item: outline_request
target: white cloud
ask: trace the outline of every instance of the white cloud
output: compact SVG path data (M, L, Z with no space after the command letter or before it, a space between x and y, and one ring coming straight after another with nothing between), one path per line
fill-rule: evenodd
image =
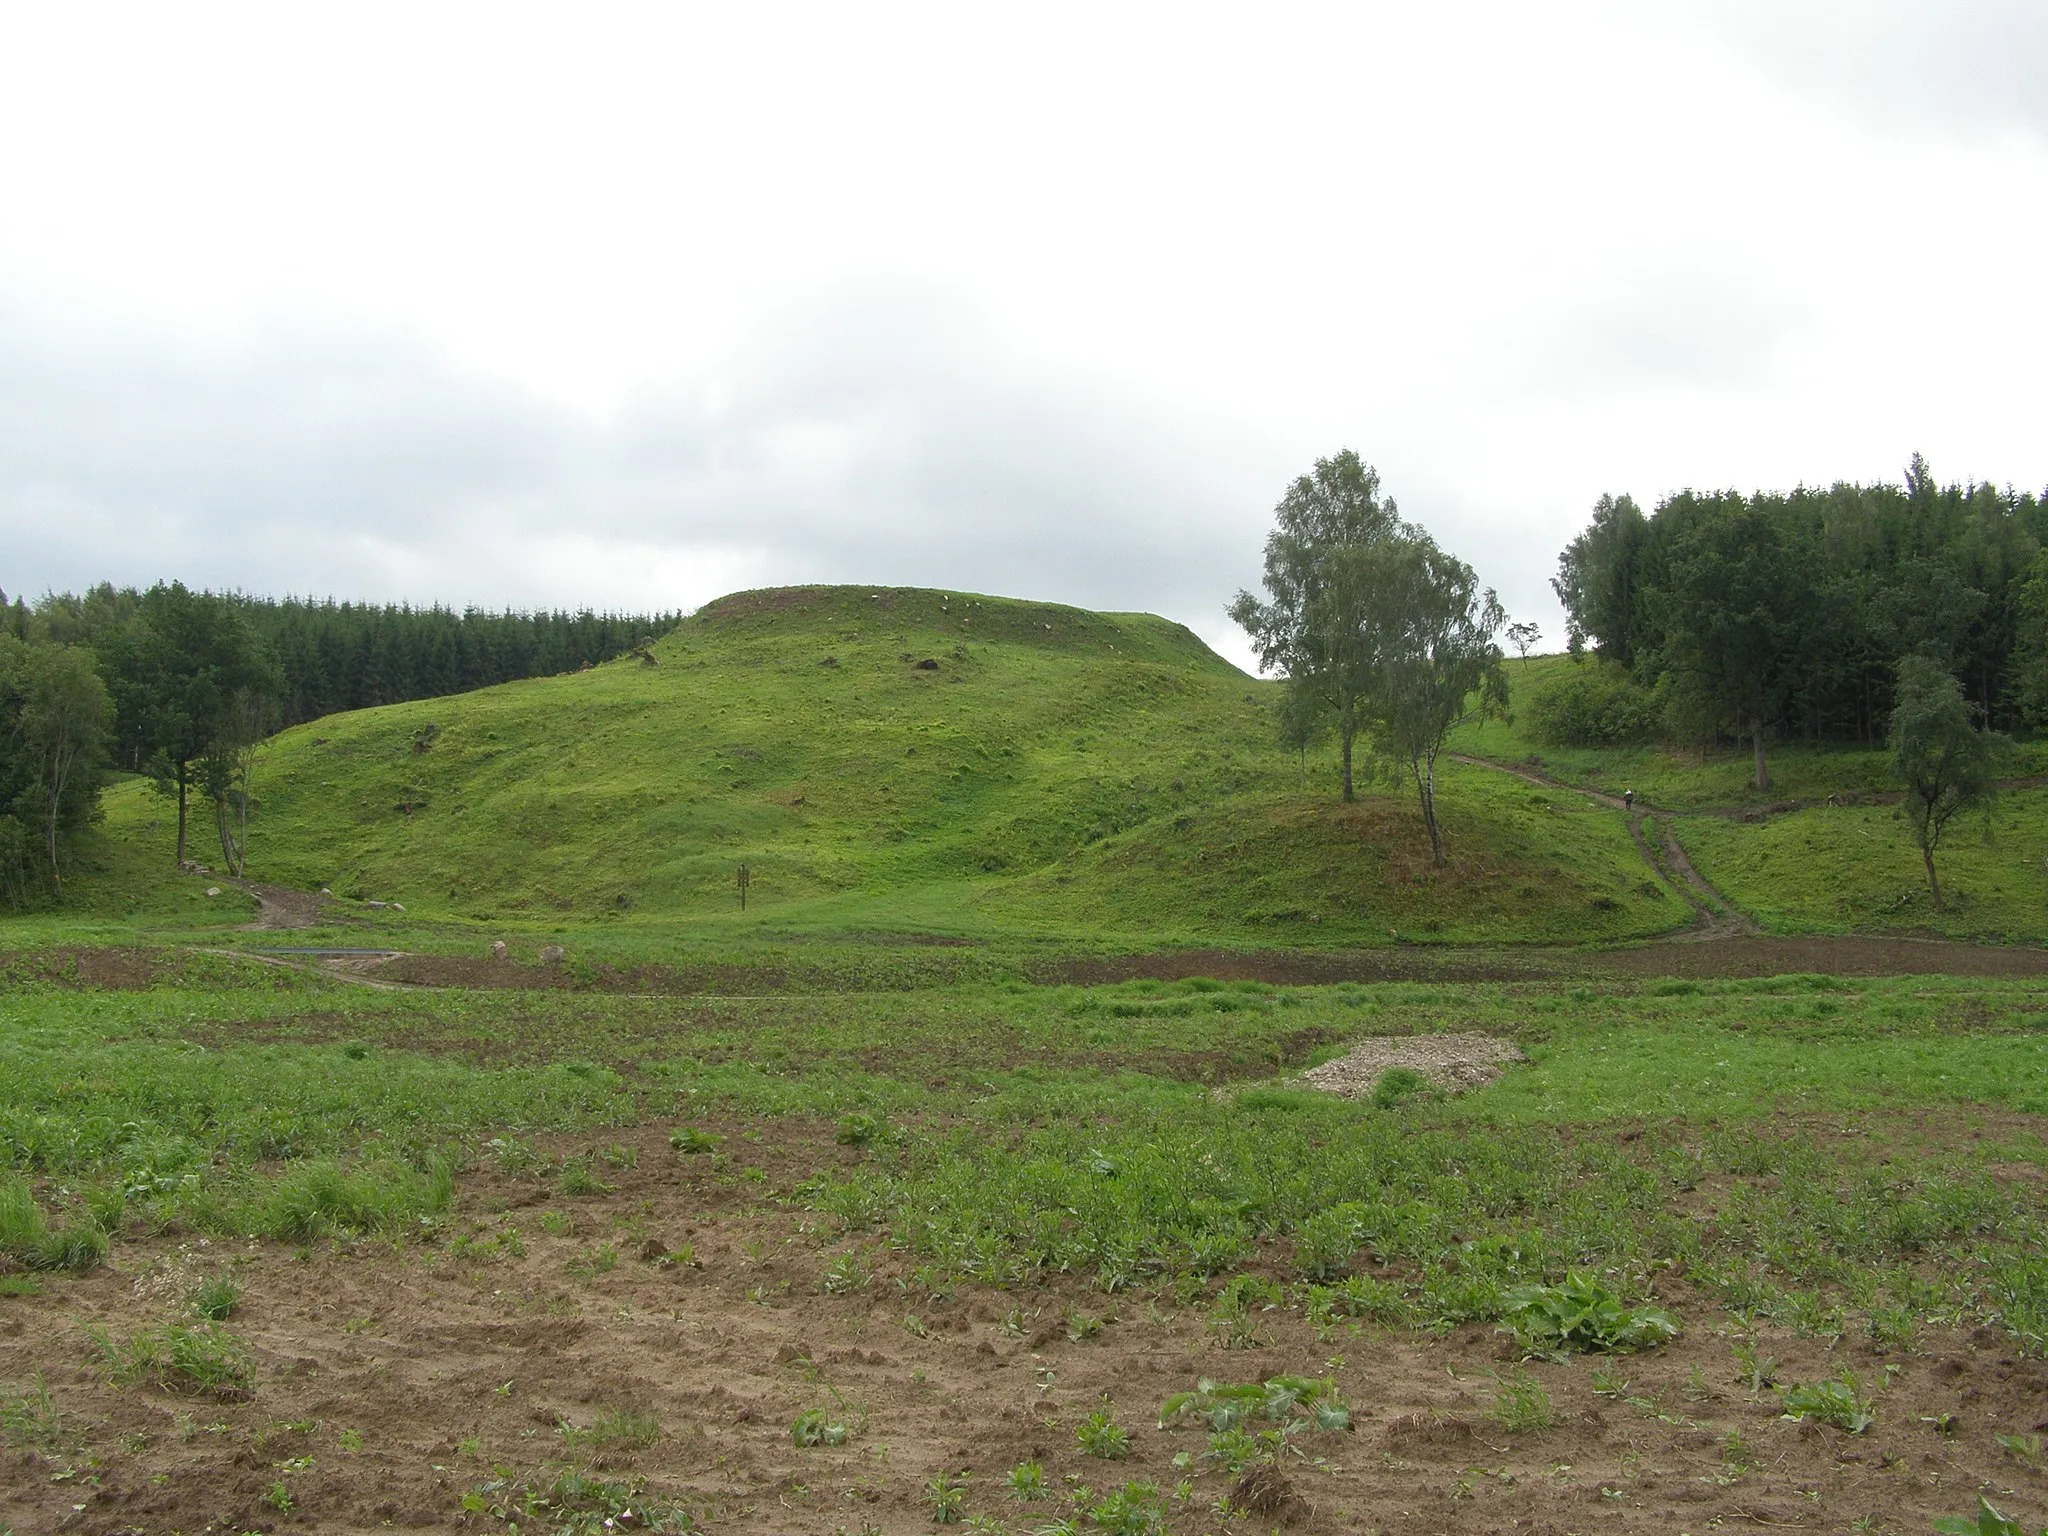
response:
M2040 130L2044 20L2037 5L1705 1L1684 8L1576 0L1555 6L1031 7L354 7L22 12L0 34L0 585L32 591L108 577L491 604L691 605L743 581L924 582L1168 612L1242 655L1219 613L1233 589L1253 583L1273 501L1315 457L1352 445L1376 462L1403 505L1523 612L1558 627L1545 578L1598 493L1889 476L1918 448L1944 473L2048 483L2037 359L2048 346L2048 139Z

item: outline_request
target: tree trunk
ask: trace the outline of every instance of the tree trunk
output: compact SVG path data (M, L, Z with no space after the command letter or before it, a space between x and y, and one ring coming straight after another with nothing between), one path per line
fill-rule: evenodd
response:
M1937 911L1945 910L1944 899L1939 885L1931 847L1923 841L1921 850L1934 906Z
M46 844L54 888L61 897L62 891L62 882L58 856L58 828L60 795L54 790L49 797L49 810L46 826Z
M185 861L187 826L187 766L180 762L176 768L176 780L178 792L178 815L176 849L176 862L181 868Z
M1353 744L1355 729L1348 719L1340 723L1342 770L1342 800L1348 803L1354 801L1353 762Z
M1415 771L1419 799L1430 841L1433 867L1443 868L1446 862L1440 827L1434 804L1434 765L1432 756L1416 762Z

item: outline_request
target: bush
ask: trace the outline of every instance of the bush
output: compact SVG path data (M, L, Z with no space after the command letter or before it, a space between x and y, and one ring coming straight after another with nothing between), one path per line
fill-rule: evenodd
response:
M1528 732L1540 744L1557 747L1611 747L1646 743L1660 734L1661 712L1655 695L1634 683L1620 668L1593 665L1578 666L1534 695L1527 707Z

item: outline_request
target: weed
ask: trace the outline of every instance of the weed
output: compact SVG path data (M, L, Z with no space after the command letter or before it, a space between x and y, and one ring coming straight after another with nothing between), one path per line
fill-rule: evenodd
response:
M557 1536L586 1536L625 1528L677 1536L700 1529L681 1503L648 1494L644 1482L622 1482L596 1478L577 1471L563 1471L544 1484L521 1483L502 1473L465 1491L459 1503L462 1513L500 1521L511 1528L545 1530Z
M290 1512L297 1506L285 1482L280 1479L271 1483L265 1491L264 1498L272 1506L281 1512Z
M600 1181L592 1171L587 1160L578 1158L565 1160L559 1179L559 1189L563 1195L571 1197L595 1196L612 1192L612 1187Z
M344 1452L353 1454L362 1452L364 1445L364 1437L360 1431L352 1428L340 1430L337 1436L337 1445Z
M919 1314L913 1312L905 1314L902 1325L906 1332L921 1339L930 1337L930 1329Z
M90 1220L52 1229L25 1182L10 1172L0 1171L0 1255L32 1270L88 1271L103 1261L109 1246L106 1232Z
M1760 1354L1752 1341L1739 1341L1732 1347L1739 1370L1738 1381L1745 1383L1752 1393L1758 1393L1777 1384L1775 1373L1775 1357Z
M1356 1202L1345 1202L1309 1216L1302 1224L1296 1236L1294 1259L1297 1272L1307 1279L1324 1282L1351 1274L1354 1257L1362 1241L1365 1207Z
M835 1140L841 1145L864 1147L888 1139L890 1128L886 1120L866 1111L855 1111L842 1116L835 1129Z
M1980 1492L1975 1516L1947 1517L1936 1521L1934 1529L1943 1536L2031 1536L2019 1522L2001 1514ZM2037 1536L2048 1536L2048 1527L2042 1527Z
M621 1171L630 1170L637 1166L638 1149L620 1142L614 1141L606 1146L598 1155L608 1168Z
M1113 1409L1106 1404L1091 1413L1077 1426L1076 1437L1080 1449L1089 1456L1107 1460L1122 1460L1130 1455L1130 1437L1127 1429L1116 1420Z
M486 1148L493 1156L501 1173L514 1177L545 1167L545 1160L529 1141L510 1136L497 1136L486 1142Z
M1374 1109L1398 1109L1412 1098L1425 1097L1430 1093L1430 1080L1410 1067L1390 1067L1380 1074L1380 1080L1372 1087L1372 1105Z
M836 1446L845 1444L850 1437L850 1430L843 1424L828 1416L824 1410L810 1409L798 1414L791 1426L792 1440L799 1447Z
M574 1217L568 1213L552 1211L544 1211L536 1218L542 1231L555 1236L566 1236L572 1234L574 1229Z
M1024 1501L1033 1501L1045 1497L1047 1490L1045 1474L1042 1464L1035 1460L1026 1460L1018 1463L1005 1474L1005 1483L1014 1498Z
M1157 1486L1144 1482L1128 1482L1088 1509L1090 1520L1107 1536L1155 1536L1164 1530L1165 1521Z
M1721 1457L1725 1471L1725 1480L1731 1482L1747 1474L1759 1464L1755 1452L1738 1431L1730 1430L1723 1437L1721 1444Z
M224 1322L237 1310L244 1290L239 1282L227 1275L215 1275L203 1279L194 1290L191 1303L194 1314L204 1321Z
M1240 1427L1231 1427L1216 1431L1210 1435L1205 1454L1206 1458L1217 1463L1228 1473L1237 1474L1260 1459L1263 1447L1258 1436Z
M864 1289L872 1283L873 1272L865 1257L857 1251L847 1251L836 1256L822 1274L819 1289L827 1295L843 1295Z
M205 1394L225 1399L246 1396L253 1376L253 1356L243 1340L210 1322L197 1328L173 1324L142 1330L123 1342L97 1326L88 1330L93 1349L110 1378L121 1384L149 1383L163 1390Z
M1555 1417L1551 1400L1541 1381L1527 1371L1518 1371L1507 1377L1496 1375L1491 1415L1508 1432L1517 1434L1545 1431L1553 1426Z
M1830 1425L1851 1434L1861 1434L1875 1421L1875 1409L1864 1395L1856 1376L1845 1372L1842 1378L1786 1387L1780 1392L1784 1418L1790 1420L1811 1420Z
M930 1505L933 1523L950 1524L959 1522L964 1505L969 1474L964 1470L955 1477L942 1470L923 1485Z
M2004 1454L2035 1472L2043 1469L2043 1437L2037 1433L1994 1434L1994 1440Z
M615 1270L619 1262L619 1254L616 1247L608 1243L601 1243L585 1249L566 1263L566 1270L579 1278L588 1280Z
M1173 1394L1162 1403L1158 1421L1161 1428L1191 1420L1208 1424L1213 1431L1235 1431L1251 1420L1310 1425L1319 1430L1334 1431L1350 1429L1349 1407L1336 1395L1334 1379L1283 1374L1258 1383L1227 1384L1203 1378L1193 1391Z
M579 1427L565 1420L557 1423L557 1431L567 1446L580 1451L617 1452L643 1450L656 1444L662 1433L658 1418L651 1413L608 1408L600 1411L590 1426Z
M669 1138L669 1145L678 1152L687 1155L708 1154L716 1151L720 1143L720 1138L704 1130L692 1127L682 1127L672 1132Z
M1081 1342L1100 1336L1105 1326L1105 1318L1081 1312L1077 1309L1069 1312L1067 1322L1067 1336L1071 1342Z
M61 1423L61 1417L43 1374L38 1370L30 1388L19 1395L0 1396L0 1436L15 1444L45 1444L57 1439Z
M1556 1285L1533 1284L1514 1287L1502 1297L1508 1327L1525 1352L1553 1357L1570 1350L1608 1352L1656 1347L1676 1336L1678 1326L1669 1313L1655 1307L1624 1307L1615 1291L1583 1273L1573 1272Z
M1629 1378L1621 1374L1619 1367L1611 1362L1602 1362L1593 1366L1590 1375L1591 1390L1597 1395L1619 1399L1627 1396L1630 1384Z

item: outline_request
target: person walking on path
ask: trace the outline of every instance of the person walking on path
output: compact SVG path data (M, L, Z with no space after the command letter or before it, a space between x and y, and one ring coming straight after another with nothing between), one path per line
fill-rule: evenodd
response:
M1625 810L1632 810L1633 802L1633 792L1632 788L1625 788L1623 796Z

